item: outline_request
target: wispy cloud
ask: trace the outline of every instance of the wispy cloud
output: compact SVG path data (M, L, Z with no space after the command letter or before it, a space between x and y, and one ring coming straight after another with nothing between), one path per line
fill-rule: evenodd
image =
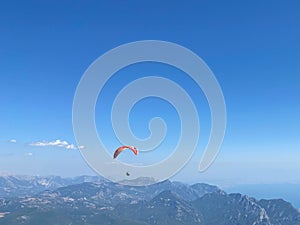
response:
M33 157L33 153L29 152L24 154L26 155L25 156L31 157L32 155Z
M18 141L16 139L12 139L8 141L11 143L16 143Z
M73 144L68 143L67 141L63 141L63 140L58 139L54 141L44 141L46 140L42 141L34 142L30 143L30 146L45 147L49 146L60 147L67 149L73 150L78 148ZM79 146L79 150L80 149L84 148L84 146Z

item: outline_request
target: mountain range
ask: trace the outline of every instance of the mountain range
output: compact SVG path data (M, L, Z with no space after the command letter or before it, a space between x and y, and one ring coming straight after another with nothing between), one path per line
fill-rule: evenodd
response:
M0 225L72 225L172 225L300 225L300 211L282 199L258 200L242 194L228 194L215 186L202 183L190 185L179 182L172 182L168 180L152 185L138 187L113 183L100 177L85 176L73 178L63 178L55 176L43 177L13 176L1 176L0 181ZM140 178L131 182L147 182L147 178Z

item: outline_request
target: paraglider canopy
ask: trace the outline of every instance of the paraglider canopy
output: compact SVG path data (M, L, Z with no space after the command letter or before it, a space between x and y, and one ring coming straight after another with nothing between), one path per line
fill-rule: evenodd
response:
M123 146L119 147L119 148L115 150L113 158L115 159L123 150L128 149L129 149L136 155L138 154L138 150L133 146Z

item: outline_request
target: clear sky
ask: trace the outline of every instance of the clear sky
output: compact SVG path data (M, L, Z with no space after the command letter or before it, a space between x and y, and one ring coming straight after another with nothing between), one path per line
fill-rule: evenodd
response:
M119 45L134 41L152 39L170 41L189 48L201 57L213 71L220 84L226 101L227 111L227 132L219 155L215 162L206 172L199 174L197 170L199 160L206 142L202 141L202 137L209 137L209 112L204 98L191 82L177 75L178 81L194 97L199 113L203 114L201 122L204 129L198 149L188 166L174 178L191 182L200 181L222 184L243 183L271 183L300 182L300 62L300 3L296 1L213 1L24 1L1 1L0 6L0 104L0 172L23 174L55 174L65 176L73 176L93 173L82 158L76 146L72 126L72 103L77 84L84 72L95 59L107 51ZM144 138L148 136L147 123L149 118L160 115L170 124L164 148L172 147L179 135L174 132L178 129L177 114L171 106L156 99L149 99L132 110L132 128L138 136ZM121 79L116 75L107 86L103 93L105 101L98 101L96 113L97 129L107 129L105 138L107 146L113 149L118 144L108 123L110 99L127 80ZM122 72L139 77L138 71L167 75L179 72L163 66L146 64ZM144 110L143 104L154 110Z

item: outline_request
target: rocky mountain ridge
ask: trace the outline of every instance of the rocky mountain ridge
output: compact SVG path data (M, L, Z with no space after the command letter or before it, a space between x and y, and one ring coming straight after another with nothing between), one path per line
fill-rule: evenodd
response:
M2 194L0 198L0 223L5 225L12 224L36 225L40 224L51 225L57 224L62 225L93 225L97 224L112 225L122 224L157 225L214 225L300 225L300 212L289 203L281 199L267 200L259 200L240 194L228 194L214 186L200 183L192 185L176 182L166 181L152 185L141 187L122 185L95 177L83 177L64 180L64 178L33 178L27 179L7 177L5 181L0 179L0 190L6 190L10 195ZM26 190L31 190L29 194L18 196L11 195L20 186L21 194Z

